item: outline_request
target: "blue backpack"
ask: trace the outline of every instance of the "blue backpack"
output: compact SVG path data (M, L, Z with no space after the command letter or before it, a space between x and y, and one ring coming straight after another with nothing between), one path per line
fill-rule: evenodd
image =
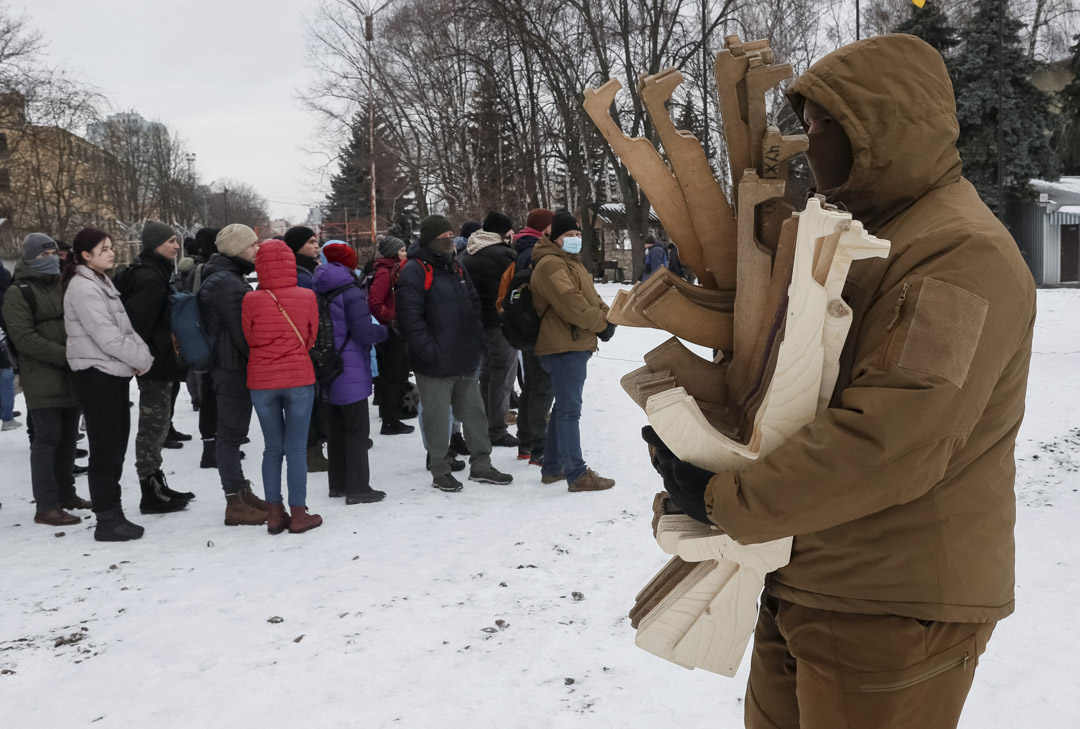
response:
M191 293L177 291L170 294L170 321L174 348L180 365L199 374L210 370L213 359L213 349L212 344L203 327L198 300L198 294L203 282L201 278L203 263L196 270Z

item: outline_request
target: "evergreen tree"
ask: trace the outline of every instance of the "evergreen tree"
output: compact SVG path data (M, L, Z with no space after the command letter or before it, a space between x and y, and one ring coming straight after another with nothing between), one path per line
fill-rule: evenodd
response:
M949 62L953 49L957 47L960 42L957 36L957 29L950 24L948 16L938 5L934 0L928 0L922 8L911 3L911 13L908 19L893 29L894 33L905 33L919 37L937 50Z
M998 193L998 155L1004 156L1006 198L1031 198L1030 179L1053 179L1057 176L1058 162L1049 142L1052 125L1051 98L1032 84L1030 79L1037 66L1027 56L1020 35L1023 24L1009 16L1003 0L977 0L974 13L960 30L960 46L951 68L957 103L957 114L960 126L959 146L964 165L964 174L975 186L986 203L996 210L999 206ZM999 84L998 32L999 16L1002 11L1003 37L1003 83ZM1003 149L999 150L997 141L999 114L1003 125Z
M1072 54L1068 67L1073 79L1059 94L1060 109L1058 130L1055 134L1054 146L1060 157L1062 164L1062 173L1068 175L1080 175L1080 33L1074 37L1075 45L1070 49Z
M331 189L325 208L328 219L336 223L364 218L370 215L371 181L371 162L367 113L359 113L354 120L347 143L338 152L339 170L331 179ZM388 153L379 140L380 127L384 125L376 115L376 153L375 157L376 177L376 211L380 221L377 229L382 230L398 223L403 214L408 216L412 199L402 193L407 189L405 183L392 156Z

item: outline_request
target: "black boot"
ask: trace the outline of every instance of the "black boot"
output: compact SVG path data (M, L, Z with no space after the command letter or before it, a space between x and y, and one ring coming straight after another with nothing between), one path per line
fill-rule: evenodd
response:
M453 433L450 440L450 449L458 455L463 456L469 456L470 452L466 445L464 437L461 433Z
M97 522L94 534L95 541L110 542L128 541L141 538L145 531L143 527L133 524L127 520L120 505L96 514Z
M217 469L216 450L216 440L212 438L210 439L203 439L203 451L200 463L200 468L210 468Z
M403 423L399 421L389 420L383 420L380 432L383 435L409 434L415 431L415 427Z
M163 485L156 474L140 480L140 484L142 491L142 498L140 504L140 511L144 514L161 514L174 512L186 508L188 501L184 499L179 499L168 496L163 491Z
M195 494L191 492L179 492L171 489L168 485L163 471L160 470L155 473L162 485L162 493L171 498L181 500L190 501L195 499Z
M192 440L192 435L182 433L178 431L170 424L170 430L168 438L177 441L184 442Z
M465 469L466 465L464 461L457 459L452 450L451 449L448 453L450 461L451 472L459 472ZM426 456L425 463L425 468L430 469L430 456Z

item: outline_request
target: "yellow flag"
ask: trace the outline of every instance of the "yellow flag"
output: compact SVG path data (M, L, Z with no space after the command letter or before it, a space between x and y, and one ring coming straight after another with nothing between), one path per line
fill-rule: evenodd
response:
M922 8L923 8L925 4L925 0L912 0L912 1L917 7Z

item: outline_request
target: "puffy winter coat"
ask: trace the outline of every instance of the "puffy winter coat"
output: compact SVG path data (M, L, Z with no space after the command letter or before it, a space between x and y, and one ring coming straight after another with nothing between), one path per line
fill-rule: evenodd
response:
M115 284L120 293L131 322L135 330L148 346L154 358L154 365L143 377L149 380L172 381L180 379L183 371L177 360L172 338L169 297L173 290L174 262L153 251L143 251L127 269L117 275Z
M135 332L117 289L108 277L94 272L85 265L78 265L64 293L64 321L67 335L66 358L72 370L77 371L93 368L107 374L119 377L131 377L136 371L145 372L153 366L154 359L143 339Z
M465 253L461 258L461 264L468 271L480 299L482 324L485 329L500 328L500 321L496 306L500 284L503 275L510 266L515 264L517 257L516 250L503 242L501 235L480 230L473 233L470 237Z
M244 296L253 289L244 278L254 270L254 264L243 259L214 253L202 271L202 285L198 294L199 307L203 326L212 343L213 351L213 368L246 373L249 351L242 324L242 308Z
M315 294L310 290L298 287L296 259L284 241L264 242L259 248L255 263L259 284L258 290L245 294L242 306L242 328L250 350L247 368L247 383L250 390L266 390L308 386L314 384L315 376L309 352L318 333L318 310Z
M646 280L660 269L666 267L666 258L664 249L661 244L655 244L648 247L645 254L643 268L642 281Z
M412 248L399 276L396 303L399 328L408 345L411 365L416 372L433 377L467 376L477 373L484 346L484 338L478 295L467 272L451 257L438 255L418 245ZM430 267L431 286L425 290L426 272L423 263Z
M592 278L576 254L570 254L545 237L534 246L532 256L533 273L530 278L534 305L542 320L535 348L536 356L572 351L595 351L597 347L597 334L606 328L608 307L597 293Z
M1023 417L1036 302L1034 283L1014 241L962 176L953 90L942 57L923 41L907 35L884 35L853 44L824 57L788 88L797 105L809 98L830 111L851 139L854 163L848 182L827 195L843 204L876 235L892 241L889 257L853 264L844 295L854 313L831 406L772 453L737 474L721 473L711 480L705 498L713 520L737 540L750 543L795 535L790 563L770 576L768 591L786 600L824 610L958 622L993 622L1011 613L1014 606L1014 444Z
M390 257L381 257L375 260L374 275L369 287L369 305L372 313L380 323L389 326L396 318L396 302L395 287L401 262L397 255Z
M60 276L42 274L29 267L24 260L19 260L14 271L13 284L4 296L3 313L7 333L18 352L21 382L29 410L53 407L74 407L80 402L66 355L66 335ZM28 284L34 303L32 307L18 284Z
M322 296L341 287L348 287L330 301L330 311L333 323L335 347L341 349L344 368L343 372L331 385L328 399L332 405L346 405L364 400L372 394L371 347L387 338L387 328L373 321L368 304L366 292L358 286L354 274L340 263L329 263L319 267L313 278L314 291Z

